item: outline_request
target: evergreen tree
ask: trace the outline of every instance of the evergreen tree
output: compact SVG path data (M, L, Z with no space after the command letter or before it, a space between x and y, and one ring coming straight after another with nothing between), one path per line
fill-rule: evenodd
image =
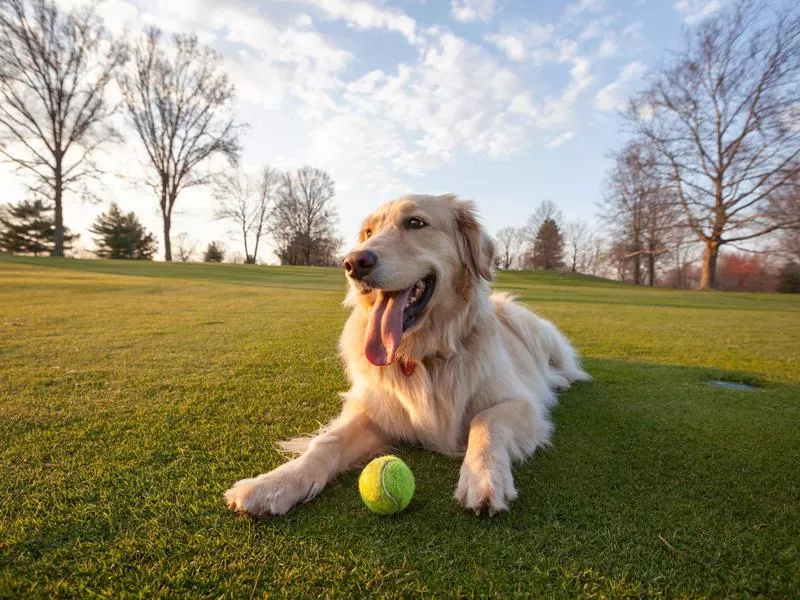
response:
M33 201L23 201L15 205L7 205L0 217L0 250L11 253L21 254L46 255L51 254L55 245L55 222L52 208L45 205L40 198ZM73 241L79 237L64 229L64 249L69 250Z
M203 262L216 262L218 263L224 260L225 253L223 248L215 242L213 241L209 243L203 255Z
M96 253L99 258L151 260L157 249L157 243L153 235L146 230L133 212L126 214L122 213L116 203L112 203L109 211L98 216L90 228L91 232L97 236L94 240L97 247Z
M536 235L533 251L532 261L534 269L541 270L558 270L564 267L563 257L564 253L564 245L563 236L556 221L551 218L547 218L540 225Z

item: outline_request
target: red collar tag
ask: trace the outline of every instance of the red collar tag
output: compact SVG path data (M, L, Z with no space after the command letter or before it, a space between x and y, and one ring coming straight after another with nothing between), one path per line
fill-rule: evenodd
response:
M403 372L406 376L411 376L416 368L416 362L412 359L405 360L401 359L400 361L400 365Z

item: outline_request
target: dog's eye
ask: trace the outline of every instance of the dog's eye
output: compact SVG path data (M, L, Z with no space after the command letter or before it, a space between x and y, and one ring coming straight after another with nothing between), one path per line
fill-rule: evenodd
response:
M405 223L405 229L419 229L425 226L427 224L418 217L410 217Z
M372 232L371 229L367 229L364 233L365 238L369 238L372 236Z

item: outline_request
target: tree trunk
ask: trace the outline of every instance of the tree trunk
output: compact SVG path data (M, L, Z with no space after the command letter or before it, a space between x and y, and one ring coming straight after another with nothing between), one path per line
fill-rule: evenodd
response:
M163 214L163 223L164 243L165 251L164 258L165 256L165 261L170 262L172 261L171 245L170 238L171 216L166 210Z
M261 227L257 230L252 260L252 264L256 264L258 248L261 234Z
M648 256L648 286L654 287L655 283L655 256L652 250Z
M63 213L63 189L61 160L56 158L54 178L54 193L55 215L54 246L50 256L60 257L64 257L64 236Z
M251 260L250 255L248 249L247 234L247 230L243 225L242 229L244 246L245 252L245 264L250 264Z
M637 285L641 285L641 254L637 252L638 253L634 256L634 260L633 271L634 269L633 278L633 283Z
M715 239L706 239L701 273L701 277L699 289L704 290L711 290L716 288L716 271L719 248L719 240Z

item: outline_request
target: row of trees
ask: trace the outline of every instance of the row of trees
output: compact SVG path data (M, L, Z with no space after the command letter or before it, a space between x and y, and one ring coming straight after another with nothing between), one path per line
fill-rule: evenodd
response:
M540 203L524 225L518 228L506 227L497 232L495 237L497 254L496 259L497 268L502 269L553 270L566 270L594 275L598 275L600 271L603 243L601 238L591 231L587 223L580 220L564 223L562 214L554 202L547 200Z
M40 200L4 206L0 215L0 251L19 254L46 255L51 253L55 244L54 236L55 226L53 211ZM113 203L108 211L97 216L88 229L94 235L95 255L100 258L115 259L151 260L157 251L157 241L153 234L149 233L133 212L124 213ZM211 241L201 256L204 262L222 262L225 257L225 250L221 243ZM196 248L187 246L188 234L179 235L180 256L183 261L191 260ZM65 230L64 243L65 249L69 249L78 236Z
M41 200L23 201L15 205L7 205L0 210L0 251L19 254L31 254L35 256L52 253L56 243L55 236L55 220L54 211ZM94 237L96 249L95 254L100 258L123 259L151 259L157 250L157 243L154 236L146 230L133 212L123 214L116 204L112 204L109 211L98 216L89 228ZM65 228L62 243L64 248L69 249L79 236Z
M652 72L648 88L631 98L623 115L634 136L616 155L599 215L610 231L614 246L632 263L633 282L654 284L658 263L676 254L678 270L683 268L680 255L690 244L700 245L703 251L699 286L702 290L718 287L718 264L721 247L736 247L779 236L781 246L796 243L800 226L800 9L789 5L777 11L760 3L744 0L714 15L688 33L685 48L666 65Z
M497 232L495 238L497 250L496 265L499 269L515 269L569 271L615 279L642 285L656 285L673 288L698 288L701 279L702 251L696 242L677 243L670 251L650 252L652 245L641 242L639 251L633 250L633 245L592 231L581 221L561 225L560 215L546 219L537 229L536 216L532 216L523 228L506 227ZM800 247L790 246L792 251L776 248L770 252L749 252L727 251L720 254L717 267L716 290L764 292L773 291L800 292ZM552 203L546 202L537 209L538 214ZM644 232L638 239L647 241L651 237ZM796 242L796 235L780 240Z
M335 183L327 172L311 166L304 166L292 172L283 173L267 165L255 176L238 170L221 179L215 187L216 208L214 217L234 224L233 233L243 242L246 263L256 263L261 240L269 235L274 243L276 255L282 264L301 265L335 265L342 242L336 233L338 214L334 203Z
M789 281L800 266L800 11L791 5L774 12L757 2L745 0L728 7L687 33L685 49L651 74L648 88L631 98L623 115L633 136L616 155L607 179L604 199L598 204L598 216L608 239L592 234L580 222L561 226L555 207L544 203L524 228L498 231L501 267L552 269L565 268L610 276L640 284L655 285L657 281L678 287L774 289L777 281ZM753 250L756 242L761 253L750 257L740 254L743 243ZM720 248L733 248L720 263Z
M65 12L50 0L1 0L0 5L0 155L29 177L31 191L50 199L54 208L53 255L63 256L66 244L62 199L67 192L87 192L92 181L102 175L95 158L102 145L122 141L116 115L121 112L144 153L147 173L145 183L156 193L163 218L164 258L172 261L170 234L174 207L183 189L211 182L221 172L220 158L229 166L237 164L240 148L237 137L241 126L231 115L234 88L220 66L220 58L213 49L200 45L196 35L174 35L174 47L167 53L159 30L151 29L137 42L115 39L105 30L93 2ZM122 101L116 105L109 100L112 85L120 90Z
M32 192L51 201L54 208L53 255L62 256L70 241L64 234L63 198L66 192L88 192L92 182L103 174L94 157L103 145L122 141L120 115L139 144L147 172L143 182L157 197L162 219L165 261L173 258L171 233L174 210L181 193L190 187L214 183L218 207L216 217L234 222L244 243L247 262L255 262L262 237L272 234L280 262L294 264L326 264L332 262L340 244L335 234L334 182L328 173L308 166L286 174L267 167L256 177L238 172L240 123L233 116L234 87L221 67L220 56L211 48L200 44L196 35L174 35L171 48L167 48L158 29L150 29L138 40L115 39L104 27L93 2L65 12L50 0L1 0L0 5L0 155L30 177ZM121 101L116 105L109 100L112 86L119 90Z
M698 245L703 251L698 287L716 288L720 249L780 235L782 248L798 247L800 158L800 10L790 5L776 12L752 0L740 0L688 32L684 49L651 74L647 89L632 97L624 116L633 137L616 155L598 214L611 238L606 242L581 222L565 223L552 203L543 203L524 227L498 232L501 268L567 269L595 274L611 265L619 278L654 285L660 273L673 269L681 286ZM176 201L187 187L214 183L217 218L230 221L243 244L246 262L256 262L263 238L270 235L281 263L326 265L334 261L341 243L335 232L334 182L327 173L308 166L286 174L268 167L254 175L238 171L240 125L232 115L234 91L217 54L192 35L175 35L170 49L154 28L133 42L110 37L91 4L65 12L49 0L0 0L0 155L30 177L32 191L53 202L52 252L60 257L72 241L63 221L63 197L66 192L86 192L101 172L95 158L100 146L122 140L120 115L139 144L146 167L146 182L157 197L163 222L164 258L172 261L171 225ZM109 102L111 86L120 90L120 104ZM186 257L185 240L178 240L178 258ZM27 244L28 251L39 254L43 247Z

